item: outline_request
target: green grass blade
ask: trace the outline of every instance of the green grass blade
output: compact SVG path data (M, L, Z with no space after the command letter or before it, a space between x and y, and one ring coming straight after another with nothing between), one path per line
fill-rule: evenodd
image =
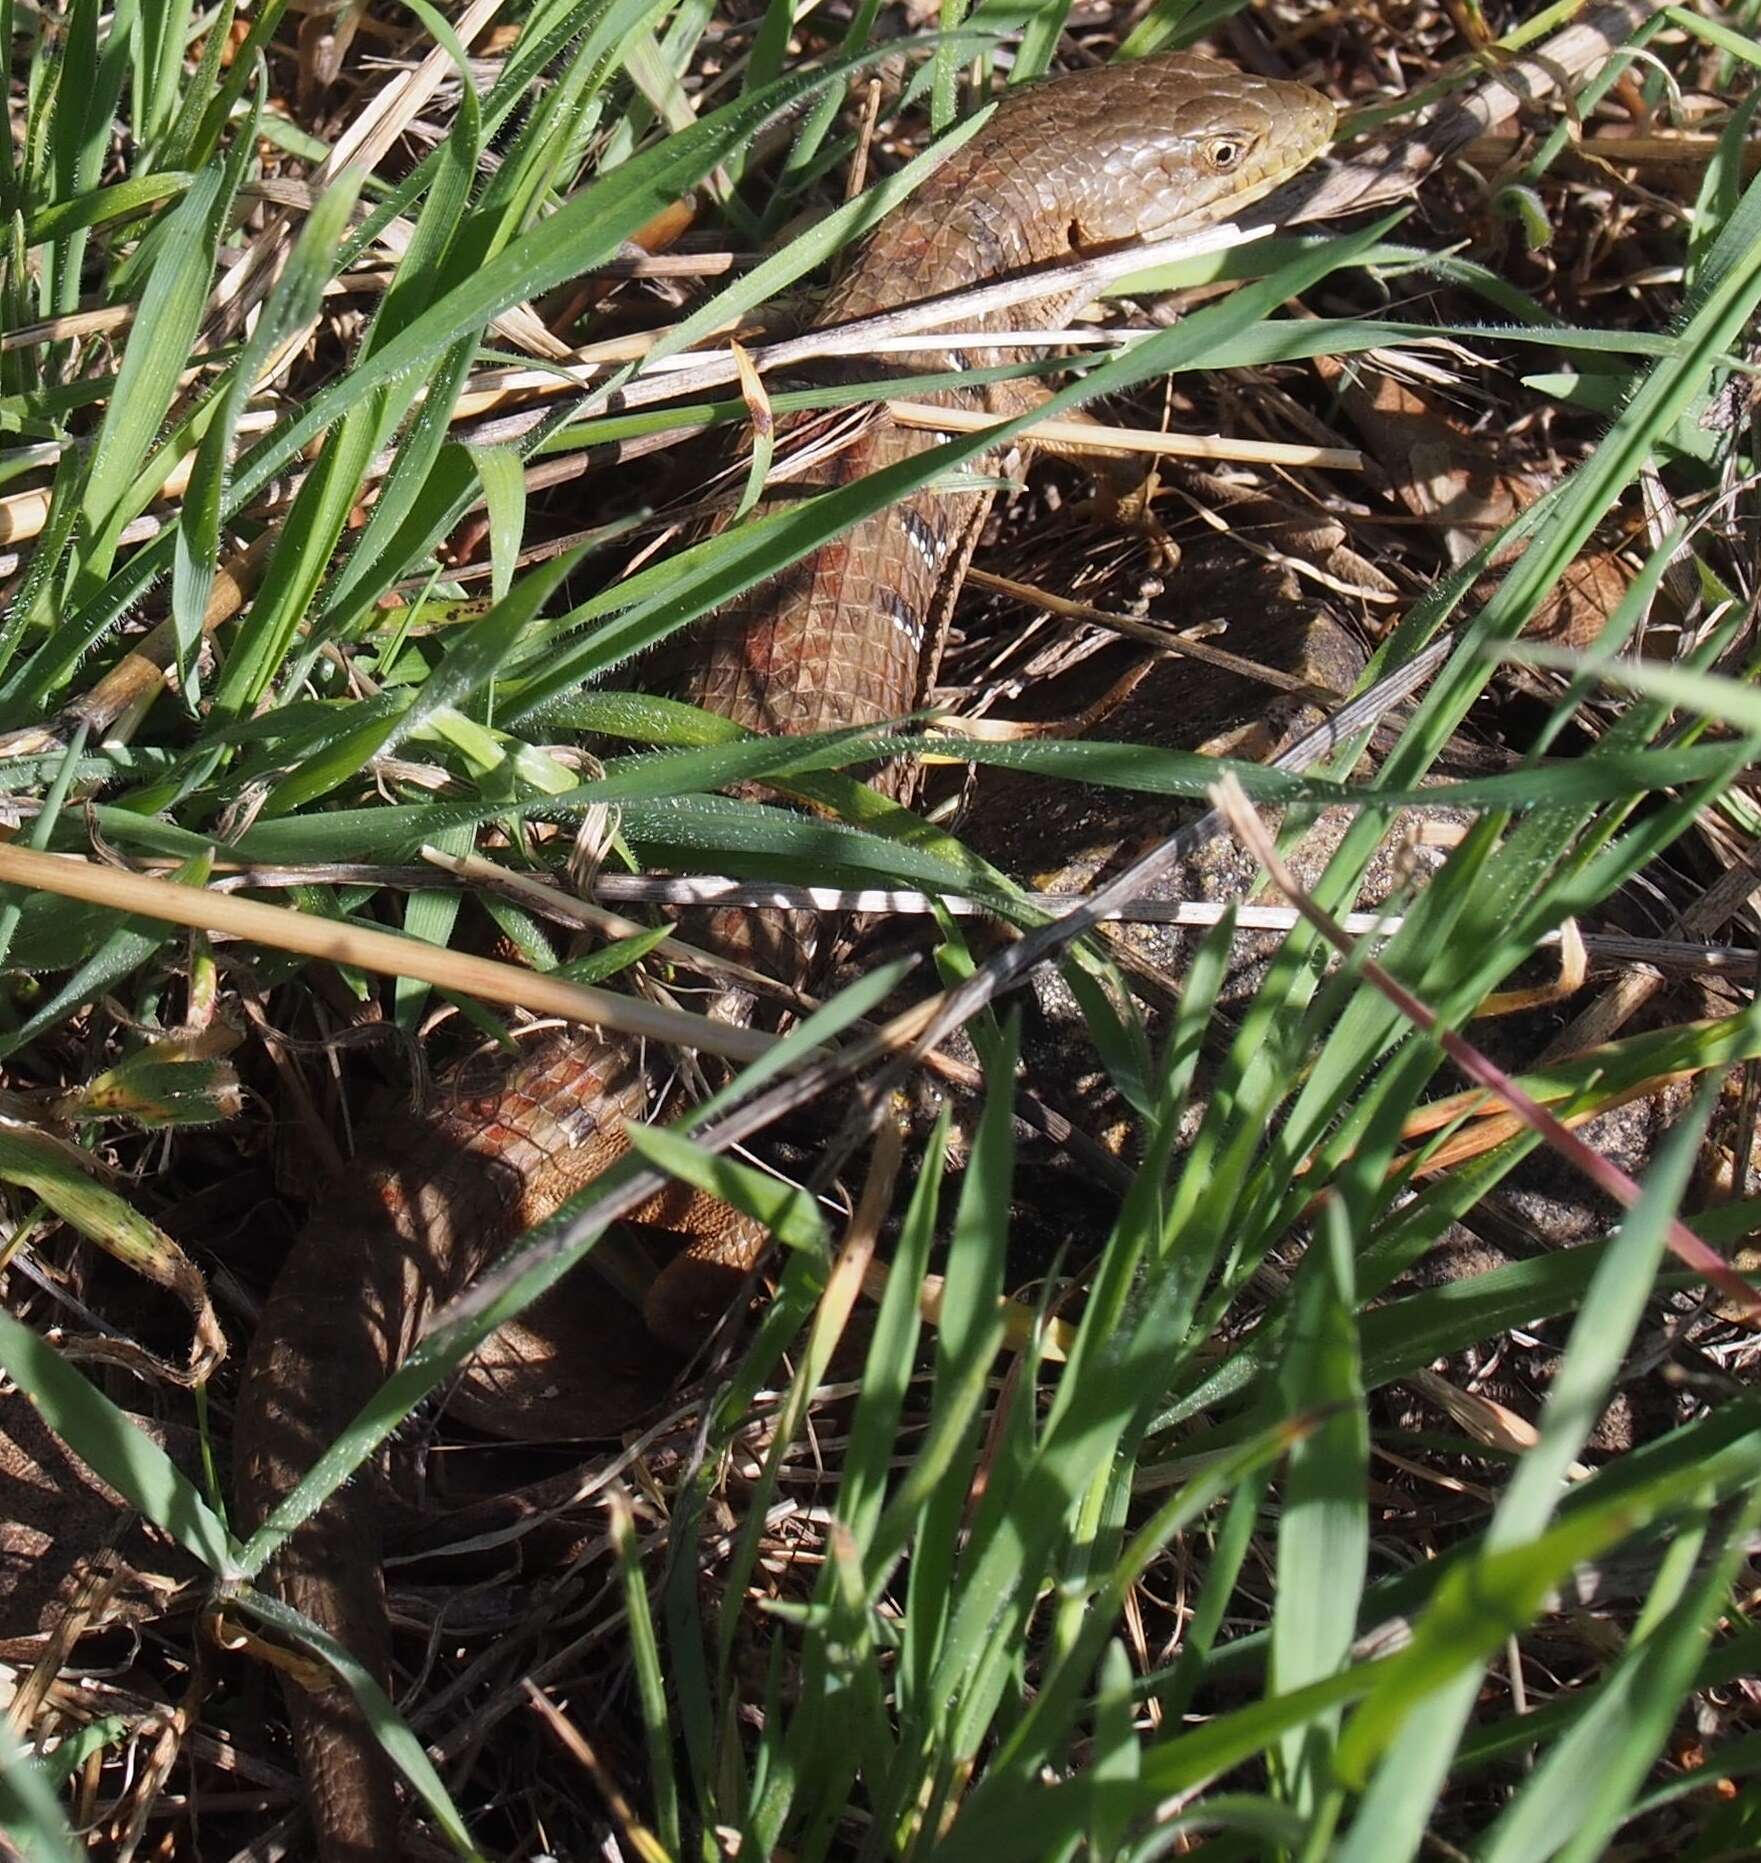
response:
M1761 1513L1761 1495L1751 1494L1723 1537L1724 1545L1703 1576L1653 1623L1643 1625L1569 1731L1532 1772L1479 1851L1480 1863L1545 1863L1555 1856L1582 1863L1602 1855L1670 1736L1684 1701L1691 1691L1714 1624L1726 1607L1746 1536ZM1689 1532L1671 1548L1659 1591L1671 1584L1669 1565L1691 1568L1699 1536ZM1655 1614L1656 1592L1646 1616Z
M8 1719L0 1722L0 1838L28 1863L73 1863L78 1852L54 1791L36 1755L21 1747Z
M273 1598L244 1584L231 1589L230 1600L240 1611L272 1629L279 1637L300 1644L317 1654L346 1682L367 1724L370 1734L417 1792L434 1821L457 1852L472 1863L483 1863L464 1823L421 1744L374 1678L339 1641L310 1619Z
M1352 1215L1362 1216L1362 1200L1336 1196L1330 1200L1298 1276L1278 1384L1280 1405L1286 1417L1319 1419L1292 1447L1277 1528L1278 1582L1272 1629L1272 1689L1280 1694L1337 1672L1348 1659L1369 1556L1368 1479L1369 1436L1357 1326ZM1328 1788L1334 1723L1322 1716L1280 1744L1280 1781L1284 1795L1300 1810L1312 1814Z
M1587 1554L1566 1550L1603 1536L1622 1537L1631 1528L1616 1505L1549 1529L1567 1470L1594 1424L1646 1302L1664 1249L1666 1229L1689 1179L1709 1103L1700 1116L1675 1129L1649 1177L1642 1200L1622 1225L1599 1265L1542 1417L1540 1439L1519 1466L1476 1559L1444 1585L1389 1675L1361 1706L1342 1736L1337 1764L1343 1777L1370 1782L1340 1855L1353 1863L1388 1863L1415 1853L1479 1681L1480 1664L1507 1630L1518 1629L1568 1564Z
M217 210L223 207L223 176L212 168L196 176L166 224L166 241L150 274L123 358L111 403L97 437L82 499L81 526L93 542L117 527L116 520L170 410L199 327L212 272L218 236ZM115 546L113 538L98 563L102 564Z
M219 1578L234 1570L233 1545L223 1523L159 1445L150 1439L118 1407L38 1335L9 1314L0 1311L0 1366L29 1398L51 1431L148 1520L152 1521Z

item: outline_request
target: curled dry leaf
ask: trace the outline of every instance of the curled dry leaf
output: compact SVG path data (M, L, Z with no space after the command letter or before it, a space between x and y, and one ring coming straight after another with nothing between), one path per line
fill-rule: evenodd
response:
M114 1336L68 1339L63 1348L69 1357L106 1360L149 1378L162 1378L184 1386L202 1386L226 1356L226 1342L211 1303L204 1278L172 1238L112 1190L92 1181L88 1156L33 1129L14 1124L0 1128L0 1179L32 1193L57 1215L123 1265L173 1295L192 1315L193 1334L187 1367L178 1368L130 1340Z

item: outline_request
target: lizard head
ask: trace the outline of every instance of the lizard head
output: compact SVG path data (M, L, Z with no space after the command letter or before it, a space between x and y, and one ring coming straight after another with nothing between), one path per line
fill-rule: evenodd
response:
M1330 140L1337 117L1332 101L1303 84L1248 75L1214 60L1183 51L1109 66L1013 93L1004 106L1019 123L1024 164L1037 191L1068 203L1071 246L1081 249L1136 238L1162 238L1222 221L1305 166Z

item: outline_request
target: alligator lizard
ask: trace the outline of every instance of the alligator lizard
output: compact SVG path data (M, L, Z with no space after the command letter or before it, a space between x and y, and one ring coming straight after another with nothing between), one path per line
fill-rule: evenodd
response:
M387 1137L296 1243L262 1316L247 1363L236 1425L235 1463L243 1524L259 1522L397 1364L431 1312L506 1244L621 1154L623 1123L645 1111L643 1069L627 1046L587 1032L542 1040L485 1095L454 1098L435 1118ZM1091 248L1177 233L1221 220L1307 163L1331 136L1333 106L1303 86L1250 77L1188 53L1088 71L1008 93L990 122L881 227L822 313L827 324L897 307ZM875 723L911 711L939 656L939 631L991 494L923 489L713 618L682 696L760 732L801 732ZM354 1482L287 1542L273 1573L283 1598L332 1631L382 1679L390 1664L372 1488ZM294 1685L288 1694L321 1853L331 1859L380 1857L396 1852L398 1808L388 1764L340 1687L313 1695ZM851 481L933 445L936 437L881 423L821 469L809 489ZM1075 307L1060 301L995 314L986 329L1047 327ZM755 928L723 914L710 936L750 957ZM758 1238L737 1224L724 1240L733 1255L750 1260ZM906 371L945 368L946 352L904 358ZM1005 414L1023 406L1007 389L986 391L990 407ZM802 955L785 933L777 956L792 970ZM957 366L983 367L994 352L962 354Z

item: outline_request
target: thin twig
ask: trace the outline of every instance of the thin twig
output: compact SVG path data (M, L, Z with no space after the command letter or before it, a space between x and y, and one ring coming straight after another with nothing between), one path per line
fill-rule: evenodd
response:
M1249 440L1120 427L1101 423L1065 419L1036 422L1018 433L1019 441L1053 445L1078 453L1113 454L1125 452L1231 462L1363 471L1365 458L1359 449ZM940 432L976 432L1001 423L1000 417L985 410L938 406L904 399L889 399L885 404L890 417L901 426Z

